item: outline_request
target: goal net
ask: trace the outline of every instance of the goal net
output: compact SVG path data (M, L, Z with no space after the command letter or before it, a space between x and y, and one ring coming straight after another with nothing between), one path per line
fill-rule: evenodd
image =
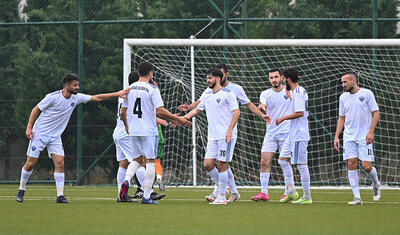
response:
M381 117L375 132L374 151L379 178L384 185L400 186L400 46L400 40L395 39L385 40L364 39L360 40L250 40L192 39L124 39L124 86L127 86L127 78L130 71L136 69L138 64L143 61L151 62L155 67L154 79L159 84L165 107L173 113L179 112L177 107L185 102L190 103L198 98L207 87L205 71L219 63L226 63L230 75L227 79L242 86L253 103L258 105L261 92L271 87L268 80L268 69L275 68L297 67L300 72L300 84L307 90L309 97L309 123L311 139L308 148L308 160L312 186L335 186L348 184L346 164L342 159L342 154L333 150L333 142L338 114L338 99L343 90L340 82L341 74L346 71L353 71L359 75L358 84L373 91L380 109ZM161 160L164 172L163 180L171 185L210 185L211 182L202 164L204 157L207 140L207 122L205 112L195 119L193 127L164 128L165 141L164 154ZM259 185L260 150L266 128L264 122L252 113L244 106L240 106L241 115L238 124L238 137L231 166L238 185ZM283 185L283 176L275 155L272 164L270 185ZM360 183L367 185L371 184L365 172L360 170ZM298 171L295 170L295 180L300 183Z

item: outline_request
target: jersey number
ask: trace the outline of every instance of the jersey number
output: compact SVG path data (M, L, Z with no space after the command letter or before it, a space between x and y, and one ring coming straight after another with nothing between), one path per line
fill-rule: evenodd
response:
M137 114L138 116L138 118L142 118L141 103L141 98L137 98L135 102L135 104L133 110L133 114Z
M226 151L224 150L220 150L220 156L221 156L225 157L226 153Z

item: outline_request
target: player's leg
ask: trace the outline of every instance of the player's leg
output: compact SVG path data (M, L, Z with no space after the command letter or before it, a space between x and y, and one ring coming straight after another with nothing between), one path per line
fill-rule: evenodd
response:
M116 177L117 181L118 193L119 194L122 185L125 178L126 173L129 162L126 157L124 153L124 152L128 152L130 147L130 141L131 141L129 136L125 136L127 137L119 138L114 138L114 142L116 147L116 158L119 164L119 166ZM120 201L118 196L118 201Z
M297 164L297 167L299 171L301 177L301 181L303 190L303 196L299 199L295 201L291 202L293 203L302 204L311 204L312 202L310 188L310 176L307 161L308 163L308 156L307 149L308 141L295 141L292 150L293 154L292 161L293 164Z
M32 174L34 166L37 164L40 153L45 147L45 143L43 143L39 137L39 136L34 135L34 137L29 142L28 148L27 151L27 158L25 163L21 170L20 185L15 199L16 199L17 202L23 202L26 189L26 185L29 179Z
M222 160L228 162L228 167L227 172L228 176L228 180L227 184L231 191L231 194L229 200L228 198L228 202L234 202L240 199L240 195L237 189L236 183L235 182L235 178L233 173L231 169L231 167L229 167L229 162L231 162L233 157L234 149L236 142L236 138L234 138L227 144L226 149L226 155L224 159ZM223 149L225 149L225 143L222 144L224 145ZM229 190L225 190L226 195L228 191Z
M374 161L373 148L372 144L368 145L365 145L365 141L363 141L358 144L359 149L359 159L361 160L361 164L363 168L368 174L368 176L372 182L373 190L373 200L376 202L380 200L381 194L380 184L378 178L376 169L373 165L372 162Z
M285 185L287 185L287 194L285 194L281 197L280 202L282 203L286 203L292 200L297 200L299 196L296 190L295 191L294 181L293 170L290 163L290 160L292 156L291 149L291 145L290 140L286 139L281 150L278 162L282 169L284 175Z
M217 168L215 167L216 157L217 159L218 146L218 142L215 140L209 140L207 144L207 148L205 156L203 163L205 169L206 169L207 173L210 177L216 186L217 185L219 184L219 174ZM210 202L214 201L216 197L217 197L219 193L219 189L217 194L215 194L215 189L214 192L208 196L206 196L206 200Z
M52 159L55 167L54 178L56 183L57 195L56 202L59 203L69 203L71 202L67 200L64 195L64 184L65 180L64 165L64 156L63 156L56 154L51 154Z
M159 204L159 203L153 200L150 196L153 190L153 185L155 177L155 160L157 152L157 147L158 141L157 136L144 136L140 138L142 138L143 148L143 152L146 160L146 164L144 188L144 194L142 198L142 204Z
M350 205L362 205L362 202L360 194L359 185L359 176L357 171L358 157L358 148L357 144L353 141L345 141L343 144L343 159L347 162L348 174L348 179L353 193L354 199L354 200L347 203Z
M218 160L217 164L218 172L218 178L219 194L216 199L212 202L209 203L212 204L227 204L226 195L226 189L228 181L228 175L227 171L229 167L229 163Z
M268 191L268 187L271 169L271 162L275 152L278 147L278 142L270 138L266 135L263 142L261 151L260 170L260 175L261 191L255 196L254 196L250 198L254 201L268 201L269 199Z
M165 190L165 187L162 182L162 167L161 162L159 158L155 159L155 165L156 177L156 181L158 185L160 190L163 191Z

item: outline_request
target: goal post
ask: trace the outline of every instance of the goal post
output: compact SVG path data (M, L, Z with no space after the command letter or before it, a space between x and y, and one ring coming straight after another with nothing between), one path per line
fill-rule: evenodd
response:
M204 72L219 63L227 64L230 75L228 80L237 83L243 87L252 102L258 106L260 93L271 86L268 81L268 70L274 68L297 67L300 71L300 84L308 91L310 115L309 122L311 138L308 149L309 165L312 185L325 185L334 186L348 184L346 166L341 153L337 153L333 148L333 141L338 113L338 99L343 90L340 83L341 73L351 70L359 75L359 86L371 89L374 93L382 116L375 132L374 150L376 159L375 163L379 177L383 184L391 186L400 186L400 91L400 39L284 39L280 40L264 39L129 39L123 41L124 55L124 87L128 87L128 75L141 61L150 61L155 67L154 79L159 84L165 107L174 113L178 112L177 106L185 102L190 103L198 99L203 91L207 87ZM201 114L194 120L191 128L179 127L175 129L169 128L164 129L166 140L163 159L164 179L169 185L210 185L211 183L202 165L207 139L207 123L205 115ZM259 185L259 168L261 144L265 133L265 125L260 118L254 115L244 106L240 106L241 114L238 124L238 138L231 166L238 185ZM272 164L270 185L283 185L283 176L275 156ZM371 183L361 169L360 182L367 185ZM296 172L295 177L300 177Z

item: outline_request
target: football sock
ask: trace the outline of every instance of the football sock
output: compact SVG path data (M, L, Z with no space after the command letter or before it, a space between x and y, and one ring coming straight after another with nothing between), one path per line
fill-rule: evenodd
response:
M57 197L63 195L64 195L63 192L64 186L65 174L63 173L54 172L54 178L56 183L57 193Z
M144 196L142 196L146 199L149 199L152 191L152 188L155 176L155 163L146 163L145 177L144 190Z
M361 198L360 194L359 185L359 178L357 170L348 170L348 176L349 182L353 192L354 197L357 198Z
M238 193L237 188L235 181L233 171L232 173L230 166L227 171L228 177L228 179L227 183L229 187L231 190L231 192L236 194Z
M215 184L215 185L219 185L219 175L218 170L214 167L212 170L207 172L208 176L209 175L211 179ZM217 196L219 194L214 194L216 193L216 189L215 188L213 194ZM218 186L217 189L218 191Z
M283 173L285 177L284 176L285 181L285 185L287 184L288 189L287 190L288 192L286 193L290 194L295 192L294 181L293 175L293 171L291 166L289 162L288 161L280 160L279 158L278 162L280 165L282 169Z
M147 169L143 167L139 167L136 173L136 176L141 187L143 187L145 183L145 169Z
M304 164L298 164L297 167L299 171L301 178L302 185L303 191L303 198L307 199L311 199L310 188L310 176L309 172L308 165Z
M373 186L375 186L379 185L379 182L376 169L375 167L372 167L372 169L370 173L368 173L369 178L372 180L373 184Z
M140 164L136 161L132 161L128 166L125 177L124 182L126 179L129 183L135 174L137 170L140 166Z
M218 177L219 181L219 188L220 194L218 194L222 196L225 197L227 184L228 180L228 175L227 171L223 171L225 172L220 172Z
M118 192L120 192L121 186L124 180L127 169L125 168L119 167L117 172L117 176L116 179L117 177Z
M22 168L21 173L20 184L19 189L22 190L26 190L26 184L31 175L33 171L34 170L28 171L24 170L24 168Z
M156 175L158 175L162 176L162 166L160 160L161 159L155 159L155 171Z
M260 172L261 189L261 192L265 194L268 194L268 187L270 175L270 172Z

